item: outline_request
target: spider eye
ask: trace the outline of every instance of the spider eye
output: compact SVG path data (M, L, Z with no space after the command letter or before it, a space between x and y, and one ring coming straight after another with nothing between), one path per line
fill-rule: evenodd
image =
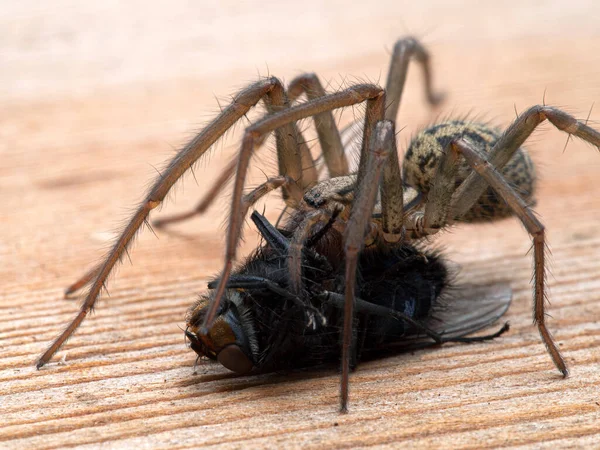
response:
M238 345L233 344L227 346L220 351L217 356L218 362L231 371L242 374L250 372L253 367L252 361L246 356Z

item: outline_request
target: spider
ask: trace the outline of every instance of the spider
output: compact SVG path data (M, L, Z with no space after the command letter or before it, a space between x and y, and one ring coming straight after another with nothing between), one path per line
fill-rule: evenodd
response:
M347 404L357 261L363 248L376 240L391 248L436 234L445 227L460 222L494 221L514 214L522 222L533 241L534 276L533 297L534 320L553 362L564 377L568 375L567 366L546 326L545 315L545 254L544 225L533 215L535 171L531 160L522 145L540 123L547 120L560 130L580 138L600 148L600 133L561 110L545 105L533 106L521 114L502 132L484 124L466 120L453 120L433 125L417 135L406 151L401 172L395 138L395 120L401 100L410 59L414 58L422 67L426 98L430 105L437 105L443 97L432 89L429 53L415 38L407 37L396 41L385 89L373 84L357 84L328 95L315 74L300 75L286 87L275 77L263 79L242 89L228 106L176 155L157 179L102 263L66 290L71 293L88 284L90 288L78 314L36 363L38 369L47 363L91 311L110 273L123 256L138 230L148 219L150 212L161 204L176 181L229 129L254 106L262 100L266 104L267 115L245 129L236 167L230 165L209 194L219 191L229 177L235 177L227 234L224 265L197 336L210 344L210 333L231 274L244 220L251 206L269 192L280 188L287 207L307 212L292 234L288 260L290 283L294 292L302 291L301 254L306 241L316 228L332 221L342 234L345 265L344 311L341 368L341 409L345 412ZM358 171L351 174L332 110L366 102ZM270 132L274 132L279 174L244 195L245 179L252 155ZM330 178L319 182L315 163L297 125L296 121L313 116L323 156ZM162 225L202 212L211 199L200 203L194 212L162 221ZM304 93L307 102L291 106Z

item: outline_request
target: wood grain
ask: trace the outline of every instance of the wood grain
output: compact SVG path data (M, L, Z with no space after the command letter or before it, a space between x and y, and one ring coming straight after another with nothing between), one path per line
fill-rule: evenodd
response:
M515 219L489 225L456 227L436 241L461 268L464 279L481 284L510 281L515 297L507 316L512 331L494 342L478 345L456 345L365 363L352 375L350 415L337 414L338 374L331 372L235 377L217 364L201 363L194 372L194 355L184 344L182 328L185 310L220 266L227 194L207 215L158 234L142 233L132 254L133 265L124 264L93 314L48 367L36 372L33 361L76 313L77 302L62 300L62 289L95 263L137 201L163 162L219 109L213 94L224 101L242 85L270 72L287 80L304 70L316 71L333 89L356 79L381 80L386 72L390 48L397 37L411 32L420 37L433 53L435 84L449 94L441 110L430 112L423 103L418 71L412 70L399 118L401 148L418 128L442 115L476 114L505 127L518 111L544 100L584 119L594 101L600 101L599 8L593 1L479 2L381 2L367 7L364 3L303 1L208 2L204 4L129 2L53 2L51 7L25 0L4 2L0 26L0 191L2 195L0 247L0 447L5 448L166 448L202 447L257 448L419 447L424 448L599 448L600 240L597 223L600 218L600 156L595 149L574 140L563 153L566 136L546 125L527 143L540 172L538 214L547 226L552 255L550 325L571 368L570 379L560 379L531 323L530 240ZM235 150L239 128L198 167L179 187L162 214L191 208ZM258 165L266 171L273 170L272 154L265 152ZM247 253L257 241L249 228L241 251ZM276 195L267 202L267 212L275 215L280 205ZM592 111L589 122L597 126L599 113Z

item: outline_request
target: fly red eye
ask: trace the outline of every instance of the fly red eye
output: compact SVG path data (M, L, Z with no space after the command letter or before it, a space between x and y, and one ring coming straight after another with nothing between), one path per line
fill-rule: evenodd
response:
M250 372L254 365L250 359L243 353L239 346L232 344L224 348L218 353L217 358L218 362L231 371L242 374Z

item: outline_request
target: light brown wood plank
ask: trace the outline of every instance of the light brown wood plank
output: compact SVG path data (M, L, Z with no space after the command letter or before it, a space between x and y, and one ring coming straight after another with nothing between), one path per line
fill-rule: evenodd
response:
M339 376L333 371L234 377L218 364L200 363L194 373L194 353L183 344L183 314L212 275L220 269L227 194L207 215L158 234L142 232L131 256L113 278L96 311L47 367L37 372L33 362L75 314L78 302L62 300L62 289L98 261L111 240L165 160L218 111L217 96L223 105L238 88L269 73L288 81L302 71L314 71L334 89L358 79L383 82L394 39L411 32L421 38L433 55L435 84L449 95L440 111L430 112L423 103L418 72L412 69L399 118L401 149L417 130L441 115L474 114L506 127L518 112L543 100L585 119L592 104L600 102L599 7L591 1L502 2L379 2L371 7L359 2L278 1L186 3L110 2L82 4L65 0L46 5L26 0L3 3L0 26L0 190L3 204L0 213L0 447L5 448L167 448L336 448L340 447L415 448L599 448L600 244L600 153L576 140L563 152L566 136L544 125L527 144L540 172L538 214L546 225L551 249L550 326L569 364L572 376L564 380L556 373L531 321L530 240L515 219L488 225L458 226L435 241L460 268L463 279L485 285L508 280L515 293L508 315L512 330L500 339L482 345L452 345L362 364L352 376L350 415L337 414ZM188 175L160 214L186 210L194 204L237 148L240 126L196 168L197 183ZM274 173L273 155L266 150L258 162L263 171ZM249 229L240 253L247 254L256 244L255 232ZM272 217L281 206L276 195L265 206ZM592 111L589 122L598 129L600 112ZM264 179L261 170L254 170L254 181Z

